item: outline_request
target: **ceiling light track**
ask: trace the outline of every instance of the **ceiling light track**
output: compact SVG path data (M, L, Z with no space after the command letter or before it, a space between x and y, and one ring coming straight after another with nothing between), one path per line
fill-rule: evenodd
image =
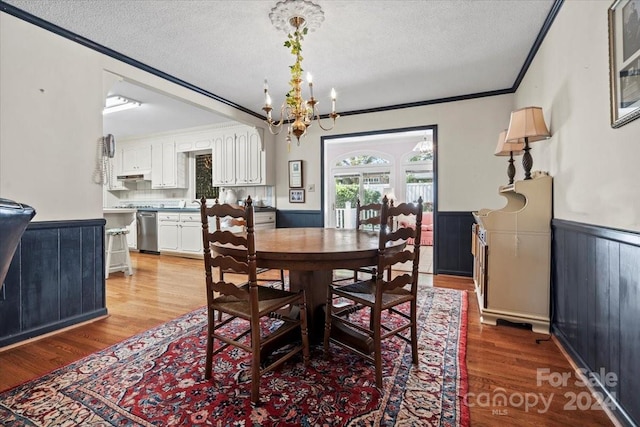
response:
M118 95L106 97L105 106L103 110L103 114L109 114L115 112L127 110L139 107L143 104L138 101Z

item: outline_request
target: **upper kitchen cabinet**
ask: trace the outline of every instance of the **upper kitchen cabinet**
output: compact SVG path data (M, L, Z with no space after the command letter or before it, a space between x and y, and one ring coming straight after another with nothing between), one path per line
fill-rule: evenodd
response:
M134 144L123 147L122 154L122 174L136 174L151 171L152 163L152 149L150 143L143 143L139 144Z
M236 181L236 137L234 132L226 132L213 135L212 144L212 159L213 163L212 170L212 182L214 186L221 185L221 186L230 185L235 185Z
M187 155L182 152L177 152L175 142L159 142L154 144L152 151L151 174L152 183L152 188L157 189L184 188L188 188L188 162Z
M236 184L247 185L263 185L265 178L264 163L265 165L266 154L262 146L262 140L258 132L252 129L247 131L236 133Z
M189 153L212 153L212 184L217 187L274 185L275 179L274 152L268 149L263 137L263 131L246 125L234 125L221 125L188 129L128 140L121 145L123 166L122 174L138 174L151 171L152 189L188 188L188 175Z
M214 186L273 185L273 173L269 167L270 154L265 149L262 137L262 130L243 126L226 130L214 136L212 149L213 161L213 171L212 182Z

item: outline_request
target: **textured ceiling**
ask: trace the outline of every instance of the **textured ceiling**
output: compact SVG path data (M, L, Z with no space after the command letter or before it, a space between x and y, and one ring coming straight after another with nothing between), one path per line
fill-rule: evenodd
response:
M110 88L109 95L120 95L143 103L140 108L110 113L103 116L103 130L105 134L112 134L119 138L124 138L145 135L225 122L229 122L228 118L214 114L209 111L168 96L162 93L124 81L119 81Z
M337 109L341 113L512 88L553 4L553 0L498 0L362 1L316 0L324 12L324 21L317 30L308 34L303 43L303 68L313 73L315 95L324 114L330 106L329 93L334 86L338 94ZM277 2L269 0L219 1L179 0L46 0L4 0L9 4L90 40L198 87L261 115L263 80L267 76L274 105L280 105L287 90L289 65L295 60L283 45L287 35L273 27L268 14Z

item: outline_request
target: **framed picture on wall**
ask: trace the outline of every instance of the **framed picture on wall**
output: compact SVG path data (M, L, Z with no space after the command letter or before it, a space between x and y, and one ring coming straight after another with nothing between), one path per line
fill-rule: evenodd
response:
M640 0L616 0L608 10L609 34L610 88L611 96L611 126L616 128L626 124L640 116Z
M305 201L305 190L303 189L290 189L289 192L289 202L292 203L304 203Z
M302 172L302 160L294 160L289 162L289 188L303 188Z

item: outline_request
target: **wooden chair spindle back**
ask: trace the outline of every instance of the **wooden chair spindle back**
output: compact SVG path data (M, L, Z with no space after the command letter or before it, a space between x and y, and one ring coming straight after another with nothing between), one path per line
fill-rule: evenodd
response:
M412 288L412 293L417 291L417 282L420 251L419 247L422 213L422 197L415 203L402 203L396 206L390 205L385 195L383 199L381 214L381 223L385 225L381 227L379 237L379 254L377 271L381 272L395 264L412 261L412 269L411 274L402 274L391 280L388 276L386 281L382 274L378 273L377 283L381 284L376 291L381 294L385 292L411 284ZM400 222L394 220L400 215L415 217L416 227L400 226L393 231L390 224ZM406 241L411 238L415 239L413 245L406 244L401 251L392 251L387 249L387 244L401 239Z
M215 292L226 295L232 295L239 299L250 300L250 288L257 285L257 276L253 211L251 199L249 197L244 207L238 207L227 204L219 204L217 199L211 207L206 207L206 199L202 198L201 203L201 218L203 230L203 249L208 299L213 299ZM213 277L213 268L219 268L223 270L245 275L244 277L240 276L244 283L248 278L249 287L242 288L228 279L215 281ZM233 221L240 221L246 225L244 233L235 233L220 228L220 218L229 218ZM216 229L210 232L209 219L215 216ZM221 247L224 247L224 251L220 251Z

